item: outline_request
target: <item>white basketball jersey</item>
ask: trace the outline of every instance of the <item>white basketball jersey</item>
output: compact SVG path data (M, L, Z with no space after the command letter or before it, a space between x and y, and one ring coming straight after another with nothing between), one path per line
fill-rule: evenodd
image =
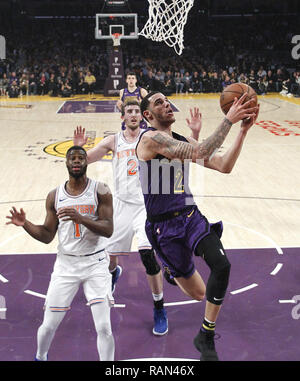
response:
M92 254L104 249L106 240L105 238L96 234L81 224L77 224L72 221L65 221L59 220L58 231L58 238L59 242L58 249L58 254L85 255ZM98 218L97 210L98 204L97 190L99 182L89 179L86 187L82 194L75 196L68 194L65 188L65 183L60 185L56 190L55 209L58 210L63 207L74 207L80 215L84 215L94 220Z
M144 200L139 176L138 165L138 160L136 156L135 149L142 131L140 131L140 134L134 142L127 142L122 131L115 135L115 147L114 156L112 162L114 178L114 196L125 202L140 204L144 204Z

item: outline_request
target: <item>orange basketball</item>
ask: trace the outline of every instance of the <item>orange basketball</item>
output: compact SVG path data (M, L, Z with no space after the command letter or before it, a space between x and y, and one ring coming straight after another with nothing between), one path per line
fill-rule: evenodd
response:
M243 83L235 83L226 87L221 94L220 99L220 106L224 114L226 115L232 105L234 101L234 97L239 98L246 92L248 96L246 98L245 102L251 100L250 106L248 107L255 107L257 104L257 95L254 89L248 85Z

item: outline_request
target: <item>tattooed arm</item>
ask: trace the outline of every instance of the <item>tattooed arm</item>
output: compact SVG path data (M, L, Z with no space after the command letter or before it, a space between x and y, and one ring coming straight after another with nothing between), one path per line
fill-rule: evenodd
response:
M194 162L200 159L208 160L213 153L221 146L229 132L232 125L240 120L253 116L257 108L248 108L250 101L243 104L243 102L247 95L245 94L239 99L235 99L233 105L222 122L215 131L215 132L202 142L198 144L179 141L171 137L168 133L158 130L145 133L138 147L137 152L140 159L147 160L154 158L158 153L170 159L178 159L182 161L186 159L192 160Z
M194 162L199 159L208 159L216 149L220 147L227 135L232 125L232 124L226 117L213 134L201 143L193 144L186 142L179 141L173 138L166 133L161 131L155 131L147 138L151 140L150 145L152 150L170 159L178 159L182 161L186 159L192 160Z

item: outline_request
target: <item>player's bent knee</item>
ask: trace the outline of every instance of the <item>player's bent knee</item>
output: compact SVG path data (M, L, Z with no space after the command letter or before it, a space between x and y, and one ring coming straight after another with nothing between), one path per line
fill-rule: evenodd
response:
M149 275L157 275L160 271L161 269L156 259L153 249L140 249L139 252L142 262L146 270L146 273Z
M193 293L193 299L197 300L198 301L202 301L205 297L205 291L204 293L200 291L198 292Z
M223 266L219 269L214 270L216 278L220 281L222 281L226 283L228 283L230 274L231 266L230 262L227 259L227 262L223 264Z

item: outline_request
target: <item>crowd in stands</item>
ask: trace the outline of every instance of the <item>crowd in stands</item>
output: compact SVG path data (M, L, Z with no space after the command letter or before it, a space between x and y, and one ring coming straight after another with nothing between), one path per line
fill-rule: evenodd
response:
M185 48L181 57L163 43L154 43L143 38L122 42L123 57L125 72L134 71L137 75L139 85L149 90L161 90L167 94L220 92L231 83L240 82L248 84L253 87L258 94L265 94L275 92L290 96L300 96L300 73L299 62L291 58L291 38L296 24L279 18L269 21L268 27L263 28L260 20L253 20L246 26L243 20L232 25L232 21L207 20L203 22L198 34L188 32L194 30L196 20L191 20L185 35ZM109 48L107 41L94 40L94 24L82 26L64 23L52 28L45 23L31 23L30 28L23 24L13 28L6 27L7 59L0 61L0 95L12 97L23 95L44 95L69 97L75 94L102 93L108 72ZM282 33L278 37L279 27Z

